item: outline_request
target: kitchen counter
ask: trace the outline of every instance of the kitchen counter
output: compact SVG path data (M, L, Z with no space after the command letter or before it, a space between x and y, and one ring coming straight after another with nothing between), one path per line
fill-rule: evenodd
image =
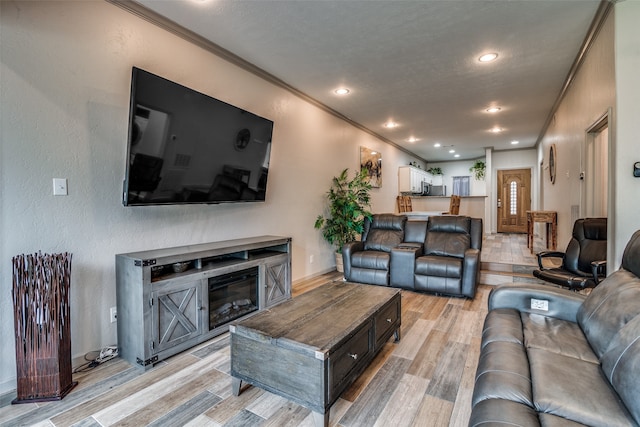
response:
M411 219L421 219L428 218L429 214L436 212L442 213L448 211L450 206L450 196L411 196L413 216ZM460 215L465 215L476 218L484 218L485 214L485 206L489 199L484 195L480 196L461 196L460 211Z

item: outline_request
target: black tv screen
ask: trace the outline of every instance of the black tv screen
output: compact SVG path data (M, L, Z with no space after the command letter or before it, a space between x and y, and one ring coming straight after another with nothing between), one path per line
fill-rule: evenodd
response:
M133 66L132 72L127 161L123 200L125 206L171 204L214 203L265 201L270 156L273 122L264 118Z

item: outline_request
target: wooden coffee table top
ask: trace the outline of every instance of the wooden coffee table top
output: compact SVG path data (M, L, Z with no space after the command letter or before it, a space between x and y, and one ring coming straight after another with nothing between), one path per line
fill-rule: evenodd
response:
M399 289L351 283L342 281L336 281L317 288L232 325L232 331L237 334L262 341L269 341L271 345L292 349L302 353L312 354L316 359L326 359L331 349L335 349L340 342L348 338L348 334L354 330L355 326L361 324L383 306L396 294L400 293Z

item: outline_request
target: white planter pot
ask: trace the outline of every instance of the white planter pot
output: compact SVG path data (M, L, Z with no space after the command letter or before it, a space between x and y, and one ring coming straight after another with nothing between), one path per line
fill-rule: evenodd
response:
M335 252L336 263L336 267L337 271L343 273L344 271L343 261L342 254L340 253Z

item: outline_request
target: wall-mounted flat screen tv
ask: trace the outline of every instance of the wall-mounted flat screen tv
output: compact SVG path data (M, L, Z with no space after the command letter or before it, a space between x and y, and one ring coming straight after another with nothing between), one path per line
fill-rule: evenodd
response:
M138 68L134 67L132 73L126 172L122 203L127 206L207 203L252 202L265 201L272 138L273 122L269 120Z

